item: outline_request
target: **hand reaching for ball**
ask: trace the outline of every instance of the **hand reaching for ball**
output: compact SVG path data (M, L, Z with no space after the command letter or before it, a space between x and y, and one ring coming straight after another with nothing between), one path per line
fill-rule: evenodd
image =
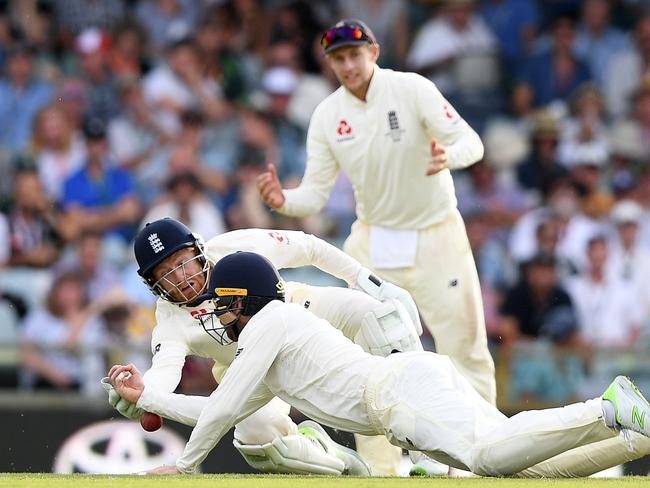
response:
M110 370L108 374L111 384L120 396L124 399L132 403L137 403L144 389L144 384L142 375L138 369L132 364L126 365L114 365Z

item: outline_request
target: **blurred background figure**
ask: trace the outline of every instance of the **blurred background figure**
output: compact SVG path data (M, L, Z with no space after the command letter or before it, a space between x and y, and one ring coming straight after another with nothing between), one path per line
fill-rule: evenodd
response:
M91 314L88 308L89 303L85 290L85 283L80 275L71 273L61 275L53 283L44 306L33 311L26 319L21 335L21 359L24 366L22 382L30 387L39 389L82 390L87 393L98 392L97 378L103 374L105 366L102 356L98 352L98 346L103 343L105 330L101 321Z
M593 348L626 348L633 347L639 339L644 310L639 300L639 295L634 289L633 284L624 281L617 276L608 273L608 246L606 238L602 236L596 236L588 241L587 248L588 268L578 276L568 281L568 289L577 309L580 325L580 335L583 342Z

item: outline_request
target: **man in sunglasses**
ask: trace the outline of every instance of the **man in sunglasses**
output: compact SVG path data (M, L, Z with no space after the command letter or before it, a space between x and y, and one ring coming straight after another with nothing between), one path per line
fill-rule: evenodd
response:
M286 284L287 300L309 309L332 324L372 354L387 355L393 351L422 350L419 338L421 328L415 305L407 292L389 283L380 281L360 264L337 248L313 236L297 231L246 229L221 234L206 242L182 223L170 218L164 218L147 224L136 236L134 248L139 274L149 288L159 299L156 305L156 326L152 335L152 366L144 375L146 386L162 394L174 391L179 382L186 356L193 355L215 359L214 376L219 383L236 354L237 347L202 329L197 318L209 308L206 296L214 265L221 257L238 250L254 251L265 256L279 269L313 265L359 289L311 286L303 283L290 282ZM234 445L253 468L268 472L293 473L370 475L368 468L354 452L334 443L322 432L296 426L289 416L289 405L276 398L236 426ZM139 419L144 410L122 398L103 380L111 405L128 418ZM192 425L192 412L183 410L184 403L169 405L184 422Z
M283 190L272 164L258 179L258 188L265 203L280 213L296 217L304 217L319 212L327 201L339 171L344 170L355 190L357 219L344 246L345 251L383 278L408 290L416 301L425 323L435 340L437 351L450 357L456 367L486 400L495 404L496 394L493 359L488 351L479 279L462 218L459 212L450 170L465 168L483 158L483 146L478 135L458 114L432 82L417 74L381 69L376 63L380 49L371 30L360 20L342 20L325 32L321 42L327 61L342 86L320 104L312 116L307 138L307 166L301 185L295 189ZM366 450L361 446L360 451L370 462L375 448ZM385 474L395 474L400 452L395 452L392 471Z

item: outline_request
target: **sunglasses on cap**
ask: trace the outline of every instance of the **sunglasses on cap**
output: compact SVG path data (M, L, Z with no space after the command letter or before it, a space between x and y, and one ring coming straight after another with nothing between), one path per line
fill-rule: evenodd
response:
M361 28L347 25L332 28L325 32L321 39L321 45L326 53L333 48L341 46L365 43L373 44L374 40Z

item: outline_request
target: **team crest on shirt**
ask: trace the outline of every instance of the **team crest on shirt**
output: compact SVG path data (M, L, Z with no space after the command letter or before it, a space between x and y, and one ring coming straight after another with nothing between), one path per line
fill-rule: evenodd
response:
M335 132L338 134L337 142L340 142L353 139L354 137L352 126L345 119L341 119Z
M400 126L398 117L397 116L396 111L392 110L387 113L387 118L389 130L386 135L391 137L395 143L401 139L401 134L405 131Z

